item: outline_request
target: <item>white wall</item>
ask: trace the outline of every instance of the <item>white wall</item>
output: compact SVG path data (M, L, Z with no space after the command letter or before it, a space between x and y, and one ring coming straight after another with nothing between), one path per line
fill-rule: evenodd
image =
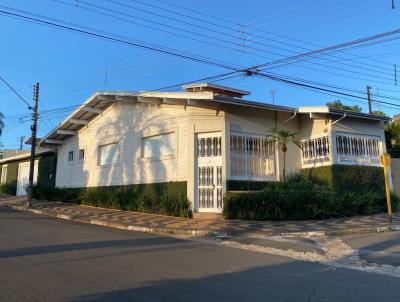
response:
M187 115L184 107L179 106L163 105L135 104L117 103L109 108L102 114L92 121L75 136L66 139L64 144L59 149L58 153L56 187L85 187L114 185L138 183L146 183L176 181L186 181L187 132L186 125ZM156 160L152 160L141 158L141 143L142 137L172 131L176 131L177 147L176 155ZM120 157L116 164L105 166L98 166L98 145L116 142L119 146ZM78 155L79 149L85 149L85 161L79 161ZM68 152L74 150L74 161L70 162L67 161Z

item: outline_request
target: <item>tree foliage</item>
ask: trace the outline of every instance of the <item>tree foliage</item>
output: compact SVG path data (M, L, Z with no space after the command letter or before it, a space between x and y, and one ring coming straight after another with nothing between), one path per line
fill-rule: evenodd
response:
M339 109L347 111L358 112L362 112L362 108L360 106L356 105L352 106L343 104L340 100L335 100L337 101L331 102L326 103L327 106L331 108Z

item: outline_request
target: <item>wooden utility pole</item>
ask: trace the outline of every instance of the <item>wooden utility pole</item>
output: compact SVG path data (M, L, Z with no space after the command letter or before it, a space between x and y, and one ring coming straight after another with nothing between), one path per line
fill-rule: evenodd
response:
M372 107L371 92L371 88L368 84L367 86L367 90L368 104L368 110L369 114L372 114Z
M30 163L29 176L28 197L27 206L30 207L32 206L33 192L33 187L34 169L35 159L36 143L37 127L38 113L39 91L39 83L34 84L34 91L33 98L34 102L33 113L33 117L31 129L32 130L31 139L31 150Z

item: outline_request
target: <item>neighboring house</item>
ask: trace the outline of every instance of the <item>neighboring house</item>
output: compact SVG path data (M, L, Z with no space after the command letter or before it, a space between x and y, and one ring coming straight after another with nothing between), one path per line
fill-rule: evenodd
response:
M21 155L29 154L30 152L31 151L23 150L5 149L4 150L0 150L0 159L3 159L16 156Z
M0 182L2 189L2 193L21 195L27 195L26 189L29 183L30 153L18 155L0 160ZM54 187L55 183L56 154L55 151L47 150L42 151L38 151L36 155L34 169L34 184L36 184L48 187Z
M380 166L380 154L386 151L384 135L384 123L389 118L360 113L349 112L325 107L306 107L294 108L244 100L241 98L249 93L241 90L205 83L184 86L184 92L99 92L93 95L42 140L41 147L57 146L57 158L56 187L70 188L170 182L185 182L189 199L195 212L222 212L223 196L229 182L233 180L248 181L275 181L280 179L282 164L281 152L267 136L269 130L276 127L288 129L299 134L302 140L303 151L293 145L288 145L287 160L287 173L306 168L338 164Z

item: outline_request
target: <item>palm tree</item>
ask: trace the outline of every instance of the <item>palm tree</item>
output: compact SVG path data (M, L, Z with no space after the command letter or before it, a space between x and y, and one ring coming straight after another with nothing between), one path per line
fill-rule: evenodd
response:
M275 128L269 131L269 133L268 138L272 138L272 140L276 142L281 148L282 153L283 157L283 164L282 179L285 179L286 173L286 158L287 146L290 142L294 144L301 149L302 149L300 140L296 133L294 133L284 129Z

